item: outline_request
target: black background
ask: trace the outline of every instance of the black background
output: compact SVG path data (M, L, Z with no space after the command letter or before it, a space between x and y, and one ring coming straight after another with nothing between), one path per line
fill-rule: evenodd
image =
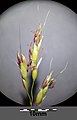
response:
M14 5L17 3L21 2L23 0L0 0L0 14L2 14L5 10ZM0 106L21 106L21 105L14 102L8 98L6 97L0 92ZM77 7L76 0L52 0L60 3L61 3L65 5L71 9L76 13L77 13ZM77 94L77 93L75 94L70 98L64 102L61 103L56 105L57 106L77 106L77 97L76 99Z

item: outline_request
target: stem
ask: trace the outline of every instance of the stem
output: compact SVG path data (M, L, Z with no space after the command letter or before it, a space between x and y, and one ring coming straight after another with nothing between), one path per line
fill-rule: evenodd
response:
M31 94L32 102L33 104L33 91L34 83L34 79L32 85L31 90Z
M32 101L28 92L27 90L27 94L29 98L30 106L32 106Z

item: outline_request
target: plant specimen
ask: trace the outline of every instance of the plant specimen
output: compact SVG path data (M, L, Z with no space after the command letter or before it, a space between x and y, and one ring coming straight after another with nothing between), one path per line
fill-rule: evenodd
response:
M33 104L33 91L34 83L38 75L38 69L40 64L42 60L42 56L38 62L38 58L39 52L43 39L42 32L42 28L41 24L40 24L34 34L33 45L30 46L29 53L29 60L27 63L26 57L22 54L21 49L21 44L20 47L20 54L18 51L17 56L17 58L20 71L22 79L22 81L23 85L27 92L28 98L29 96L30 106L34 105ZM56 77L64 72L67 67L67 63L66 65L62 71L54 77L52 77L53 73L53 71L50 72L46 77L43 82L40 90L37 94L35 103L37 104L35 105L38 105L45 99L46 95L47 92L49 88L53 88L56 82ZM32 84L30 94L29 93L29 87L28 76L28 72L30 69L32 76ZM51 64L53 59L51 59L50 66L51 68Z
M65 71L67 67L68 63L67 62L63 70L61 71L56 75L55 76L55 77L52 77L53 73L53 71L50 72L46 77L42 83L42 84L41 88L36 97L36 105L38 105L45 99L47 91L49 88L53 88L56 82L56 76L57 77Z
M40 64L42 60L42 56L38 61L38 59L40 48L42 44L44 36L42 35L42 31L44 28L46 24L47 19L50 12L50 10L48 10L48 11L45 18L43 26L40 23L39 25L34 33L34 36L33 41L30 45L28 56L29 56L29 61L27 61L25 56L22 54L21 45L21 41L20 44L20 54L18 51L17 56L17 58L20 71L22 79L22 81L23 85L27 92L27 94L29 98L30 106L33 106L34 99L33 96L33 91L35 80L37 79L38 73L38 69ZM35 102L37 106L45 99L46 95L47 92L49 88L53 88L56 82L56 77L61 74L66 70L68 63L67 63L62 71L58 74L53 77L53 71L50 70L50 72L48 74L45 78L41 86L41 88L37 94ZM30 94L29 91L29 85L28 74L29 70L31 71L32 79L32 83L30 91ZM37 10L39 13L39 3L37 6ZM51 70L51 64L53 60L53 59L52 57L50 64L50 68ZM19 33L20 35L20 30Z
M40 48L42 43L43 37L43 36L41 35L42 31L41 23L35 32L34 37L33 47L32 45L31 48L29 50L29 60L28 64L27 61L24 55L22 54L21 49L21 44L20 47L20 54L18 51L17 56L18 64L19 66L22 79L23 85L26 90L30 101L30 105L32 106L33 102L33 91L34 83L37 77L38 73L38 68L42 60L42 56L39 61L38 60L38 56ZM29 90L28 92L29 85L27 75L28 77L28 71L31 70L32 74L32 78L33 80L31 90L31 97L29 94ZM36 62L38 61L38 63Z

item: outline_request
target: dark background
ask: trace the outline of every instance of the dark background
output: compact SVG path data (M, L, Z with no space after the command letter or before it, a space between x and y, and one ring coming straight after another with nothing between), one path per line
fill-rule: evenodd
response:
M2 14L5 10L19 2L23 1L21 0L0 0L0 14ZM21 106L21 105L14 102L8 98L6 97L0 92L0 106ZM71 9L76 13L77 13L77 7L76 0L52 0L60 3L61 3L65 5ZM64 102L61 103L56 105L57 106L77 106L77 98L76 100L77 93L70 98Z

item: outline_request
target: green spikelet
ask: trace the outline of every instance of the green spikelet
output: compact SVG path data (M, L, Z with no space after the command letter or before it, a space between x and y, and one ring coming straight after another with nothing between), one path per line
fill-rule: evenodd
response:
M33 81L35 81L37 77L38 73L38 69L36 68L32 70L32 77Z
M23 79L23 84L25 89L28 91L28 81Z
M38 59L38 49L36 45L34 43L34 47L32 51L32 62L33 60L35 64L36 63Z
M20 69L22 78L25 80L27 79L27 75L26 64L22 63L21 62Z
M48 84L42 91L43 98L46 94L48 89Z
M36 97L36 105L39 105L42 101L43 97L42 99L43 95L42 97L43 92L42 94L43 90L42 88L38 93Z

